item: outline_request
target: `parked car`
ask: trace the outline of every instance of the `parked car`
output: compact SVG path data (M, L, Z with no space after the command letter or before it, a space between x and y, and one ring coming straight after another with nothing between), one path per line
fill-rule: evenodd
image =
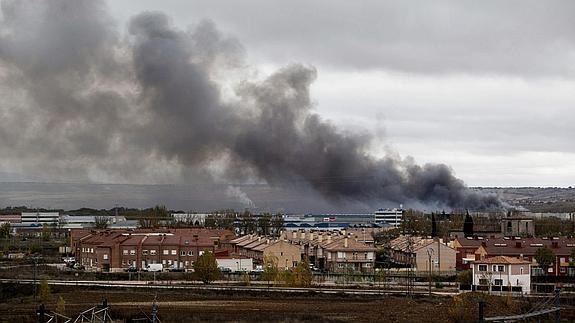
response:
M138 268L131 266L127 268L126 271L127 272L138 272Z
M73 267L73 269L80 270L85 270L85 266L79 263L75 263Z

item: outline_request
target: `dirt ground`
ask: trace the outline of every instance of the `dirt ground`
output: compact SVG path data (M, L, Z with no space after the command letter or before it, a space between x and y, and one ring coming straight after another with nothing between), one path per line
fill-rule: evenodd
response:
M121 322L128 322L151 315L152 305L155 297L158 305L158 315L162 322L204 322L208 321L227 322L411 322L467 322L476 320L478 295L471 294L460 297L431 297L410 298L395 296L383 296L379 297L365 296L323 295L312 293L308 295L225 292L186 290L167 291L163 290L86 290L78 291L68 288L59 287L53 289L46 307L50 310L55 310L57 301L60 296L65 300L65 315L72 316L99 303L106 297L111 308L111 317ZM15 296L4 300L0 305L1 322L34 322L36 306L25 289L15 292ZM494 314L498 311L504 312L520 311L522 305L515 301L499 297L480 296L487 299L487 314Z

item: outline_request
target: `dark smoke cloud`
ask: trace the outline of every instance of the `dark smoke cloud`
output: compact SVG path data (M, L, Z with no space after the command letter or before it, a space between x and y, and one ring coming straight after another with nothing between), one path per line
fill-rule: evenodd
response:
M58 1L2 1L3 18L0 31L0 76L8 99L3 102L0 111L5 121L20 131L14 132L4 126L0 129L2 151L7 152L3 164L10 166L16 163L26 172L47 172L56 178L133 181L204 181L219 173L220 180L264 180L273 186L309 186L331 201L342 203L358 201L376 205L386 201L396 203L414 203L435 207L461 207L476 208L499 207L497 198L470 192L446 165L419 165L391 156L379 159L369 154L370 138L368 134L344 132L312 112L310 87L317 74L313 68L301 65L287 66L261 81L244 80L236 89L235 99L225 100L217 75L241 72L244 65L243 47L235 39L222 35L211 22L202 22L188 32L173 29L168 17L160 13L142 13L131 20L125 40L119 35L102 2L90 0Z

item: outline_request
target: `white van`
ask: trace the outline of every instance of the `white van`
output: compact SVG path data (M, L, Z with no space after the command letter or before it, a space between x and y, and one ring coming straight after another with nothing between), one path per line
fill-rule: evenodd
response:
M161 264L148 264L145 268L144 270L150 272L159 272L163 271L163 264L159 263Z

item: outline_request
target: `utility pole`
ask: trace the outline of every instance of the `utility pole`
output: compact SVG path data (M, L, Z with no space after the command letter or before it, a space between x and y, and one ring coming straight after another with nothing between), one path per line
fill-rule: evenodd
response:
M151 319L152 323L157 323L157 311L158 313L157 304L157 296L156 294L153 302L152 311L152 317Z
M429 296L431 296L432 280L432 255L434 254L434 250L432 248L428 248L427 251L429 262L429 271L428 275L429 281Z
M555 297L554 304L557 310L555 313L555 322L557 323L561 322L560 305L560 288L556 288L555 291Z
M34 269L33 276L34 286L33 290L34 294L34 302L36 302L37 292L37 285L36 281L37 273L37 267L38 257L36 256L32 259L34 259Z

